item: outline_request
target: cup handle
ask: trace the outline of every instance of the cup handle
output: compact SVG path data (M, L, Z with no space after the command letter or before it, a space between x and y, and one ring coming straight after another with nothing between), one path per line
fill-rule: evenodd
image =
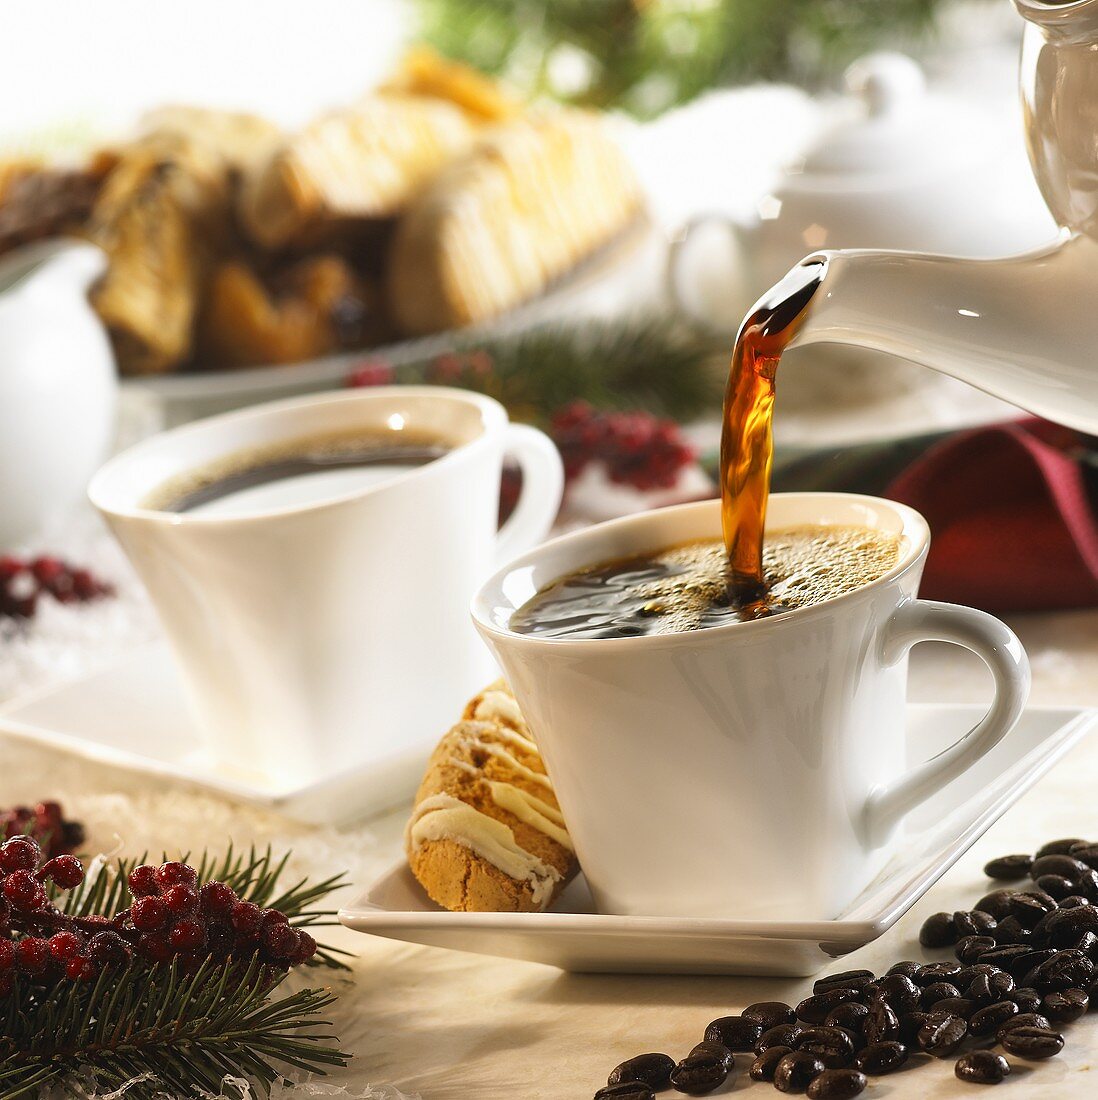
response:
M1022 713L1030 689L1030 664L1018 637L1003 622L984 612L958 605L914 599L901 606L887 624L881 654L885 666L894 665L917 643L938 640L965 647L981 657L993 675L995 691L993 702L984 717L962 738L932 758L910 769L905 775L871 792L866 804L867 833L872 846L880 846L907 812L971 767L1010 731Z
M724 213L712 212L695 216L684 223L670 242L665 268L665 292L675 312L700 330L724 337L728 334L717 322L701 313L691 304L684 274L683 261L690 238L707 225L720 225L728 233L736 269L740 272L740 277L731 297L733 301L729 312L738 318L750 305L750 292L753 281L749 260L751 253L750 228Z
M496 549L497 563L503 564L529 549L545 538L558 514L563 494L564 480L563 464L557 447L544 433L532 427L519 424L508 424L506 432L503 452L517 461L522 473L522 490L517 506L498 533Z

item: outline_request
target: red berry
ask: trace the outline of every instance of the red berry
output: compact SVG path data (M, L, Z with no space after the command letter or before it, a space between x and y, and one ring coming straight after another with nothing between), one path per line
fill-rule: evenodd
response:
M26 870L19 870L12 873L4 880L2 889L4 897L13 909L22 912L30 912L42 907L47 901L46 892L32 874Z
M173 861L164 863L155 871L157 883L162 891L166 891L177 885L181 885L191 888L197 888L197 872L191 867L183 863Z
M0 847L0 869L8 873L20 870L37 870L41 857L41 850L36 841L27 836L16 836L4 842Z
M43 585L49 585L63 575L66 571L65 565L58 558L47 556L42 556L32 560L30 564L30 570L38 582Z
M347 384L352 387L362 387L382 385L386 385L392 382L394 377L393 368L386 362L379 360L367 360L355 367L348 376Z
M296 929L297 947L290 961L294 965L300 965L311 959L317 951L317 944L311 935L301 929Z
M206 933L204 925L200 921L192 919L185 919L178 922L172 930L169 937L169 942L174 949L181 951L194 951L205 945Z
M66 965L66 977L71 980L92 981L98 977L101 971L101 966L91 959L77 957L69 960Z
M299 948L298 938L295 930L287 924L275 923L265 928L262 934L262 941L264 946L273 958L280 960L288 960L293 957Z
M156 868L150 865L139 865L130 872L127 880L131 892L135 897L150 896L160 893L156 877Z
M48 861L43 868L43 872L59 887L63 889L71 889L77 887L84 879L84 870L80 860L71 855L59 855Z
M98 933L92 937L88 944L87 953L88 958L99 964L111 963L125 963L129 961L131 955L130 946L117 932L108 930Z
M39 974L43 972L50 961L51 953L48 941L37 937L26 937L16 943L16 962L21 969L30 974Z
M159 934L142 937L138 946L141 953L152 962L161 963L169 961L174 953L166 935Z
M26 566L23 561L11 555L0 555L0 582L6 581L22 573Z
M211 915L226 916L230 914L233 907L238 900L236 894L227 884L215 881L206 883L201 889L200 894L201 904L204 911Z
M53 934L49 939L49 949L54 958L59 961L69 960L76 956L82 946L82 939L73 932L64 931Z
M15 959L15 951L14 944L9 940L5 938L0 938L0 973L7 971L13 966Z
M198 908L199 902L199 895L194 889L185 885L174 885L162 895L162 899L167 908L174 914L181 915L189 913Z
M231 919L233 927L240 933L246 935L256 934L259 930L263 912L256 904L246 901L240 901L232 908Z
M146 896L135 900L130 911L131 920L135 928L143 932L153 932L161 929L168 920L169 910L162 898Z
M220 955L225 955L230 953L235 945L236 939L235 933L231 925L218 922L210 923L207 930L207 946L211 954Z
M272 909L268 908L261 911L261 918L260 927L264 930L275 925L285 925L289 923L286 915L276 909Z

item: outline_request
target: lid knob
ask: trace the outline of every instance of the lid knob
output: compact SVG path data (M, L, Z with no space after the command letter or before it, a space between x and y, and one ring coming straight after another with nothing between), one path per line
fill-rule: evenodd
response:
M864 56L851 64L844 73L844 83L847 91L864 99L869 117L877 117L909 106L924 94L926 85L923 69L912 59L902 53L883 51Z

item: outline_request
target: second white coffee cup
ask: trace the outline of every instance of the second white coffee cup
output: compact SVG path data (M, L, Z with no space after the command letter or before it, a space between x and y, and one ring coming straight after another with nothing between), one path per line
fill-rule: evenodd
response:
M482 395L437 387L383 387L283 400L191 424L148 439L108 462L93 479L88 493L122 544L151 596L181 669L196 716L217 761L264 775L273 784L296 784L435 740L492 672L489 659L467 621L470 596L491 570L544 538L559 508L563 481L560 457L549 439L531 427L510 424L502 405ZM319 501L234 515L171 513L146 507L149 496L166 483L240 452L311 436L359 430L436 439L450 449L440 458L382 481ZM524 479L516 511L497 534L500 475L505 454L518 461Z

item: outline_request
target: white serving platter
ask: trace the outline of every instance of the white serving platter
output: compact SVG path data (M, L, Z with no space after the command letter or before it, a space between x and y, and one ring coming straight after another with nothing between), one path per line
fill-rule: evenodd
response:
M0 708L0 735L29 741L51 749L130 772L152 775L165 782L207 790L315 824L338 824L378 814L411 800L440 731L426 729L420 741L398 746L354 766L337 768L321 779L290 786L273 784L262 775L228 767L211 759L192 720L183 688L166 643L154 643L100 670L62 684L18 696Z
M863 893L835 920L806 922L741 921L720 919L623 917L596 913L582 876L572 883L551 911L537 914L453 913L442 910L428 899L402 860L340 912L340 920L351 929L391 939L547 964L569 971L803 976L816 973L835 958L861 948L884 933L938 880L1005 811L1098 723L1098 711L1036 707L1027 709L1015 730L968 772L911 813L905 825L906 838L895 858ZM912 760L925 759L948 745L975 722L983 708L968 706L911 705L908 712L909 752Z

